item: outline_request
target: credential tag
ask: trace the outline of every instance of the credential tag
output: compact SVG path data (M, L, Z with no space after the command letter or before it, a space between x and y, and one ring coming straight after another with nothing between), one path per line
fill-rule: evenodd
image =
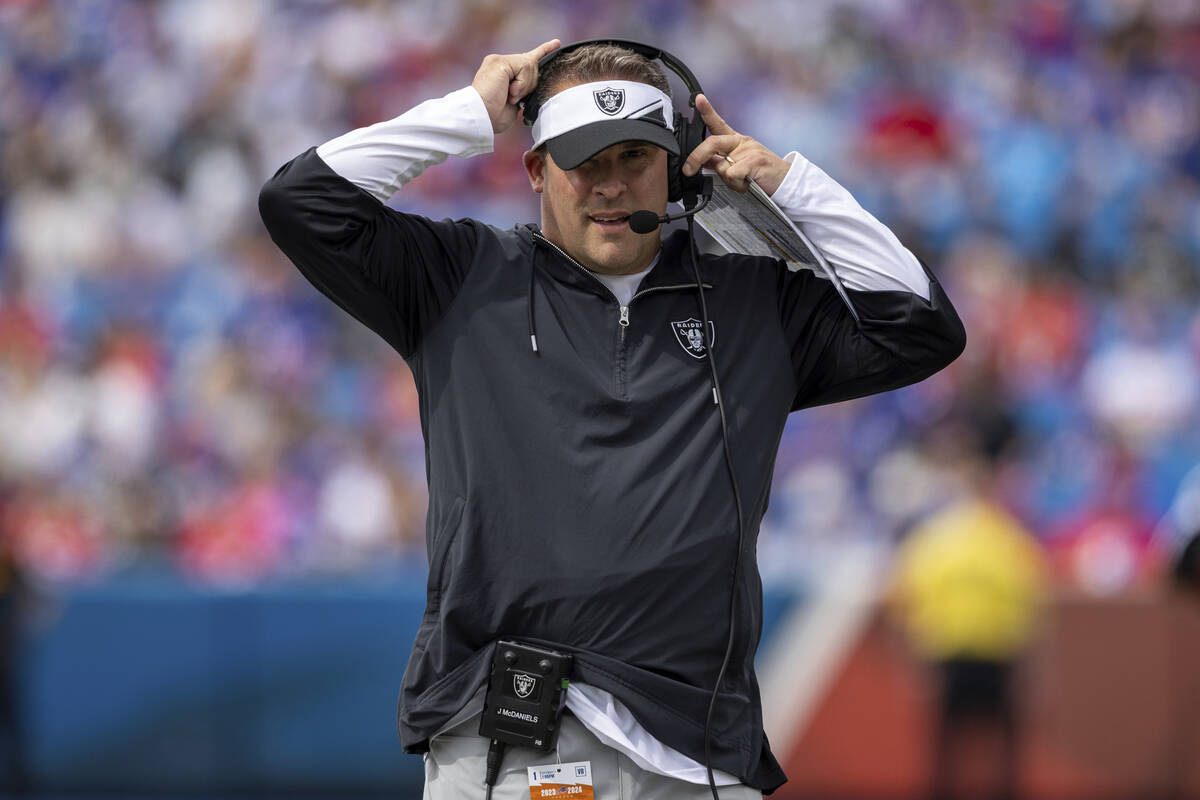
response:
M570 798L574 800L594 800L594 794L590 761L581 761L562 764L552 764L527 768L531 800L543 800L547 798Z

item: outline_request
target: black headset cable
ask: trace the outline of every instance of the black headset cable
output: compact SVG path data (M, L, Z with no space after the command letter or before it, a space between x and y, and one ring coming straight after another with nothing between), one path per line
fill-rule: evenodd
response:
M486 791L485 800L492 800L492 791L499 774L499 770L505 749L505 743L498 739L491 739L486 759L486 773L485 777Z
M709 784L714 800L720 800L717 790L711 762L711 729L717 698L732 655L735 631L737 587L745 541L743 506L735 471L729 437L727 420L716 367L712 342L709 337L710 325L702 281L698 267L696 239L694 228L694 217L688 216L689 254L696 283L702 319L702 331L706 345L713 386L714 400L718 408L725 459L733 492L738 521L738 544L734 564L730 595L728 635L724 655L707 709L704 734L705 764Z

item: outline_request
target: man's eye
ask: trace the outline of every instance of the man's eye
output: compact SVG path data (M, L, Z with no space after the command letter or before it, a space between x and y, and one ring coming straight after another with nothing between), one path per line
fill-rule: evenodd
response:
M647 151L644 149L636 149L634 150L629 150L624 152L625 158L638 158L643 157L647 155Z

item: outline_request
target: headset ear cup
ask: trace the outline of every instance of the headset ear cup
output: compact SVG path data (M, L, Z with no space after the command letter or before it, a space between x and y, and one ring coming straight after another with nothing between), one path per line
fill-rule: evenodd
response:
M686 121L678 111L674 113L674 132L676 143L681 155L668 154L668 202L679 202L682 198L684 176L682 172L682 166L689 152L686 148Z
M682 167L683 159L678 156L668 154L668 202L679 202L682 198L682 181L684 176L682 174Z
M680 156L670 156L668 164L669 202L680 202L686 194L698 194L703 186L703 178L700 171L691 176L685 176L682 172L682 167L688 156L702 142L707 128L701 120L685 120L679 112L675 113L675 133L680 152Z

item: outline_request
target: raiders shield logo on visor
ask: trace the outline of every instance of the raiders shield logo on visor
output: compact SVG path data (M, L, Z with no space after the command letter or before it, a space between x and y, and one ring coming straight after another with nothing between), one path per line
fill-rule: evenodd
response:
M620 89L607 88L595 91L593 93L598 108L604 113L611 116L617 114L623 109L625 97L624 90Z

